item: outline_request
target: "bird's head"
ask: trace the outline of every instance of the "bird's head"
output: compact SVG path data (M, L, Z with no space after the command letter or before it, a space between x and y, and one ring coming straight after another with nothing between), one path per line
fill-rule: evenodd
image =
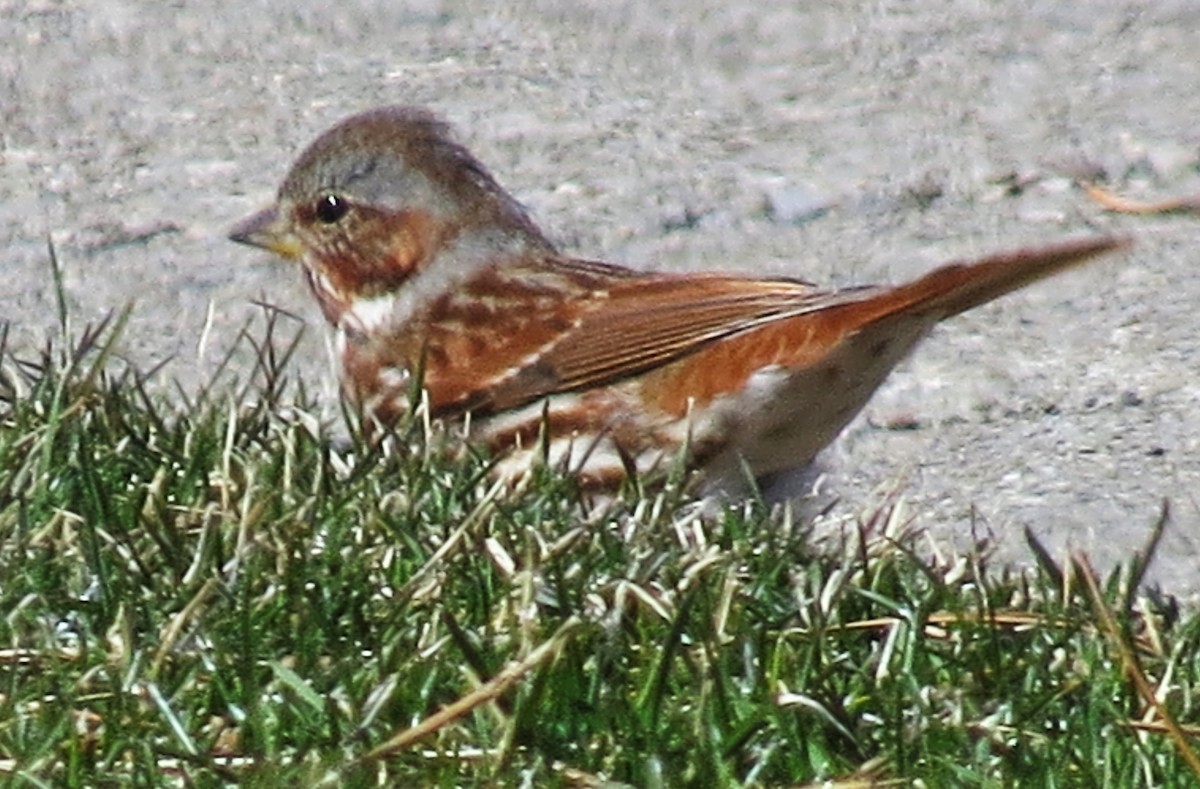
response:
M446 257L450 266L464 257L439 254L458 244L502 245L523 251L550 250L550 246L517 201L504 191L481 163L451 137L447 125L422 108L384 107L348 117L321 135L302 152L283 181L275 204L242 220L228 234L236 242L264 248L303 265L322 302L341 303L390 294Z

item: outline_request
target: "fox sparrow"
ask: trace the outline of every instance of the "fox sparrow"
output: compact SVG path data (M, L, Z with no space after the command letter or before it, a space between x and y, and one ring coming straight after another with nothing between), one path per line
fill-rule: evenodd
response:
M326 318L338 333L345 393L368 417L385 425L407 410L417 374L434 418L470 418L468 440L497 454L496 474L514 479L536 462L560 464L590 486L611 487L630 473L659 473L677 458L716 482L748 468L760 476L805 465L849 423L894 366L940 321L1126 243L1110 236L1070 240L943 266L905 285L824 290L794 279L644 272L563 255L473 155L452 139L445 124L423 109L387 106L349 117L320 136L300 155L281 185L276 204L243 220L229 237L299 262Z

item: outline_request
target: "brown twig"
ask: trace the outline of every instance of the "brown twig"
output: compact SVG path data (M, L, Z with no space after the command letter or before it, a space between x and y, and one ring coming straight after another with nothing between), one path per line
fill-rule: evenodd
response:
M1163 214L1200 212L1200 194L1149 202L1136 201L1124 198L1092 182L1080 180L1079 184L1087 196L1107 210L1116 213L1141 214Z
M358 759L353 766L357 766L389 757L404 750L416 742L434 733L477 708L498 698L508 691L528 673L553 658L582 622L573 616L563 624L550 639L532 651L522 660L511 663L480 687L447 706L410 728L400 732Z
M1189 743L1186 734L1158 697L1154 688L1143 672L1132 649L1121 632L1111 610L1104 600L1095 571L1086 555L1078 554L1073 557L1073 564L1084 581L1084 588L1100 621L1100 625L1114 648L1127 674L1145 703L1155 710L1157 717L1174 743L1180 755L1196 776L1200 778L1200 759Z

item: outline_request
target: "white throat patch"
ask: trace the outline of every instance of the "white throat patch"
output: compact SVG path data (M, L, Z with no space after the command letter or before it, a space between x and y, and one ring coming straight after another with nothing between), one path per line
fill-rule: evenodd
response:
M364 297L350 300L342 319L345 329L352 333L371 334L389 325L395 318L397 299L395 292L371 297Z

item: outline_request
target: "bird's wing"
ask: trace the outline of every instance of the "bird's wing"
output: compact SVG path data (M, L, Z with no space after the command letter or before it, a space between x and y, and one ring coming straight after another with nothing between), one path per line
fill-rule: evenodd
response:
M435 402L457 401L460 407L480 411L498 411L519 406L544 395L598 386L660 367L729 336L790 316L859 297L865 290L822 292L805 283L788 279L758 280L716 275L643 274L602 264L563 260L544 263L552 275L587 283L585 287L563 289L557 298L542 292L487 315L489 346L485 354L471 353L477 364L473 370L458 369L451 358L441 369L426 369L426 385L432 394L454 381Z
M639 274L626 269L582 261L554 260L543 262L540 274L573 283L579 287L534 289L534 297L514 300L486 315L492 340L485 354L469 353L476 366L470 369L451 360L440 369L428 368L426 384L434 400L455 409L498 411L520 406L545 395L600 386L668 365L732 336L752 332L763 342L735 343L756 358L733 360L733 366L757 369L770 364L807 365L863 327L896 314L929 313L933 323L1124 244L1120 239L1095 238L1063 242L941 267L912 282L892 288L864 287L825 292L799 280L751 279L717 275Z
M557 391L596 386L667 364L719 340L783 319L862 297L868 289L834 292L821 291L803 283L781 280L753 280L717 276L657 278L616 287L594 309L584 314L576 326L545 352L533 366L552 375Z

